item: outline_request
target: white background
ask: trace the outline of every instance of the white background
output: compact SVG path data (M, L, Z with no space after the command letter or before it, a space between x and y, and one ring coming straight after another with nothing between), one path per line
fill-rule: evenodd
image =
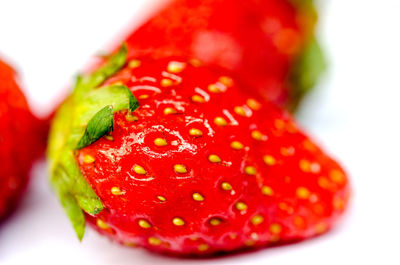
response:
M351 174L354 190L352 207L341 225L334 232L320 238L294 245L213 259L199 260L178 259L156 255L140 249L128 249L112 243L89 229L83 242L79 243L67 219L47 184L47 177L44 162L36 167L33 181L21 206L6 222L0 225L0 264L128 264L294 264L364 264L368 262L375 264L400 264L400 125L400 66L400 1L396 0L320 0L320 18L319 33L329 59L329 71L315 92L308 97L299 115L300 121L306 129L328 148L333 155L339 158ZM32 105L36 112L43 115L51 109L51 102L59 99L74 74L87 63L90 56L101 50L130 23L144 19L147 14L145 4L157 0L115 1L44 1L0 0L0 52L8 57L20 70Z

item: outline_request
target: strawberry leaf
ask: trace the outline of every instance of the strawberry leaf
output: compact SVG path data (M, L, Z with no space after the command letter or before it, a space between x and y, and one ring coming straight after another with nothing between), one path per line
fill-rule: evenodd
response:
M119 70L123 67L126 62L127 52L127 48L124 43L119 50L114 54L109 57L105 64L89 75L83 76L78 76L76 81L75 90L75 94L79 96L90 90L99 86L106 80L113 75Z
M137 109L139 105L137 100L130 91L128 87L121 85L104 87L94 90L87 93L80 103L76 105L76 110L78 114L74 125L77 129L82 128L87 124L85 132L80 133L81 137L78 143L75 147L75 149L80 149L95 142L101 137L112 130L113 118L112 113L129 108L129 111L133 111ZM105 105L112 108L112 110L107 112ZM77 135L78 134L74 134L76 139Z
M110 105L105 107L95 114L93 118L89 122L84 134L77 145L76 149L81 149L93 143L102 137L106 134L113 130L113 106Z
M53 187L57 192L60 201L63 207L65 212L69 218L77 235L79 240L82 240L85 230L85 218L83 213L77 202L73 196L68 192L67 187L63 181L68 178L66 173L61 166L54 172L57 177L52 177L51 182Z
M326 62L324 57L323 52L319 44L314 37L308 44L305 48L303 53L298 57L294 67L290 75L290 81L294 89L292 89L292 104L291 109L295 109L300 101L304 96L308 92L316 85L320 77L326 69Z
M77 147L83 147L95 141L112 129L113 121L113 113L117 111L124 110L134 111L140 105L127 86L120 85L97 88L89 91L79 97L71 96L67 99L58 111L54 120L50 134L50 139L48 153L50 159L51 181L66 212L76 232L79 239L82 239L85 229L85 220L83 211L91 215L97 215L103 208L101 201L82 175L74 155L74 149Z
M81 240L84 234L85 228L85 219L83 211L93 215L99 213L103 208L101 201L83 177L75 159L72 149L69 145L69 135L71 131L71 127L73 122L73 98L69 97L58 111L50 132L48 154L50 162L51 182L54 190L56 191L60 201L75 230L78 237Z
M52 186L57 192L60 201L74 228L79 239L82 240L85 230L85 217L83 211L93 216L99 213L104 209L100 199L84 178L77 163L74 153L75 148L82 148L94 142L113 129L113 113L125 109L133 112L140 105L127 86L110 86L98 88L102 83L125 65L127 52L125 44L117 53L109 57L108 61L101 67L90 75L84 76L79 76L73 93L64 103L57 112L50 131L48 153Z
M132 93L129 89L130 88L125 87L128 92L129 106L129 111L133 112L134 111L139 107L139 103L137 99L136 100L136 96L135 98Z

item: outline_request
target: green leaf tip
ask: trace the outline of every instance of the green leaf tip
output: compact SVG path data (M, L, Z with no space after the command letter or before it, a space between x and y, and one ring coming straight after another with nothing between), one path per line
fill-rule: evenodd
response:
M81 149L95 142L102 137L108 133L113 130L113 106L110 105L105 107L95 114L93 118L89 122L84 133L78 144L75 149Z
M76 202L75 198L69 194L64 194L59 196L62 198L60 198L63 208L72 224L76 234L79 240L82 241L85 231L85 225L86 223L84 213Z
M85 232L85 213L94 216L100 213L104 207L100 199L82 174L76 158L76 149L80 149L95 142L103 136L113 130L114 124L113 116L116 111L126 110L132 112L139 107L138 102L128 87L121 85L101 86L107 79L115 74L125 65L127 57L127 48L125 44L118 51L107 58L103 65L89 75L77 76L75 90L64 102L58 110L53 120L49 136L49 141L47 154L49 159L49 164L52 185L79 239L82 240Z
M125 65L127 58L128 51L127 47L124 43L119 50L114 54L111 55L104 64L92 73L93 74L83 76L79 75L76 80L75 91L78 95L82 94L90 90L99 86L106 80L117 72Z
M113 130L113 113L121 110L128 109L131 113L139 107L138 100L133 95L129 88L123 85L112 85L114 86L103 87L92 91L88 93L80 107L87 113L100 109L88 122L85 130L75 149L81 149L95 142L102 137ZM86 120L80 121L85 125ZM106 103L105 107L101 106Z
M128 89L129 106L129 111L132 112L136 110L139 106L139 103L137 99L133 95L129 89L129 88L126 87L127 91Z
M65 179L68 178L66 171L62 167L58 167L51 178L51 182L53 187L57 192L57 194L65 212L68 217L79 240L82 241L85 231L85 225L86 223L84 214L73 195L68 192L68 188L65 184Z
M288 109L295 110L299 104L301 100L317 83L321 76L325 71L327 66L325 58L321 47L316 39L312 38L305 48L303 52L297 59L294 66L291 71L289 78L290 83L292 87L291 90L291 105Z

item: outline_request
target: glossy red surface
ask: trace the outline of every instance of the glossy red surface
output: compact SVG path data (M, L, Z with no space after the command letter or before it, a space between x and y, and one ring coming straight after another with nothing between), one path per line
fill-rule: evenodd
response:
M115 113L115 128L112 134L79 151L77 155L77 160L85 177L106 207L98 216L87 216L88 220L101 232L113 239L128 245L134 244L162 252L181 254L200 254L236 250L245 247L257 247L303 239L323 233L333 227L347 206L349 195L349 186L347 178L341 167L310 140L298 127L289 115L272 104L243 92L240 83L221 72L204 67L195 67L187 63L170 63L177 58L153 61L148 59L127 63L135 68L126 67L104 84L122 83L128 86L140 102L140 108L130 115L125 111ZM183 165L186 172L177 173L174 165ZM166 145L155 143L156 138L164 139ZM200 130L202 135L190 133L192 129ZM243 146L236 144L237 150L231 146L234 141L240 142ZM194 94L205 102L193 101ZM221 119L215 124L215 117L224 118L226 125Z
M222 0L176 0L138 29L134 30L125 40L132 56L151 56L155 58L164 58L170 56L182 56L198 59L205 63L216 65L230 71L233 76L247 82L246 89L254 89L264 97L282 106L289 104L291 100L290 96L298 93L291 93L291 89L295 90L295 87L290 87L287 81L290 69L293 65L296 57L300 53L305 42L309 40L315 21L315 15L310 8L295 8L289 1L277 0L234 0L230 1Z
M21 197L28 180L28 174L34 159L44 150L45 138L43 135L45 131L38 119L32 115L25 98L19 87L16 74L10 66L0 60L0 162L0 218L7 214L15 205Z

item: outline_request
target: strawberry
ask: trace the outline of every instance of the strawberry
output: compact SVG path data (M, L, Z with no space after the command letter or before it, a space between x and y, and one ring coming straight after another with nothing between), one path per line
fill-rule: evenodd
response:
M15 71L8 65L4 62L0 60L0 160L2 161L0 165L0 218L2 218L14 208L22 195L28 180L29 171L35 158L43 151L45 141L42 132L41 123L31 112L24 96L20 89Z
M74 91L57 113L51 131L49 150L51 180L79 238L83 238L86 220L101 233L128 246L137 245L162 253L203 255L305 239L326 232L335 225L347 206L349 195L349 183L344 170L301 131L289 114L269 102L241 89L241 82L227 75L224 69L194 65L183 58L174 57L155 60L147 57L125 59L127 51L123 48L90 75L79 77Z
M316 14L310 1L280 0L229 0L175 0L138 29L134 29L125 39L132 56L151 56L156 59L172 56L186 56L197 59L207 64L214 64L229 70L231 75L239 78L266 98L291 109L295 108L303 96L316 82L324 67L324 63L320 49L313 36L313 30L316 19Z

